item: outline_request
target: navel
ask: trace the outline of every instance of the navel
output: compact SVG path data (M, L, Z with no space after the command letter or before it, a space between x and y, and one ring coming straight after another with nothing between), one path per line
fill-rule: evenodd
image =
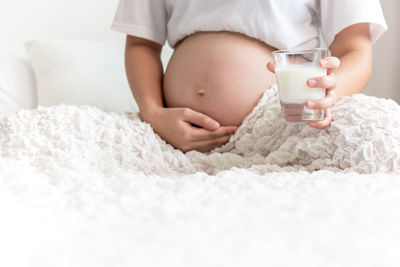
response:
M204 89L199 89L196 93L196 95L201 96L199 97L205 96L206 92Z

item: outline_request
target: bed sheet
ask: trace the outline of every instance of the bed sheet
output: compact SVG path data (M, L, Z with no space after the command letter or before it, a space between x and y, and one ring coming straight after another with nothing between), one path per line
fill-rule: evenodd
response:
M211 176L202 172L178 177L162 177L141 172L111 176L96 173L62 172L50 176L33 170L29 164L18 161L1 159L0 164L0 237L0 266L47 267L62 266L93 267L114 266L118 267L195 266L347 266L378 267L399 266L400 230L400 176L385 174L336 173L329 171L304 172L274 172L262 175L247 169L231 169Z

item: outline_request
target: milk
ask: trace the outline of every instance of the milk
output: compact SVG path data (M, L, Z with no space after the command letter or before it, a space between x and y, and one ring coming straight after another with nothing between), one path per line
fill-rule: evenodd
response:
M279 90L279 94L281 102L285 103L300 104L304 104L307 100L311 100L320 99L324 98L326 93L324 88L312 88L308 87L307 82L310 78L323 76L327 76L327 70L314 65L307 66L305 63L305 65L275 68L275 71Z

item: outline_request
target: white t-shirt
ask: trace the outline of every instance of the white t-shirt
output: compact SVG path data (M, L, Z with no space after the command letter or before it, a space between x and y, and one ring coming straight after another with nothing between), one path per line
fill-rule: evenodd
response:
M120 0L117 12L111 28L116 31L151 40L162 45L167 41L173 48L178 41L191 34L201 31L229 31L238 32L260 40L275 48L282 49L296 49L315 48L321 46L320 33L329 47L336 35L345 28L353 24L364 22L370 23L371 40L373 44L387 30L387 26L379 0L238 0Z

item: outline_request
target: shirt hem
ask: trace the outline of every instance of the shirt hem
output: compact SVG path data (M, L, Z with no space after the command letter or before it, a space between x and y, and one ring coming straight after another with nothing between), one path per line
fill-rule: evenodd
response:
M129 35L138 37L150 40L151 41L155 42L161 45L165 45L166 39L165 35L161 33L146 27L144 27L140 25L131 25L120 23L113 23L111 26L111 30L128 34Z

